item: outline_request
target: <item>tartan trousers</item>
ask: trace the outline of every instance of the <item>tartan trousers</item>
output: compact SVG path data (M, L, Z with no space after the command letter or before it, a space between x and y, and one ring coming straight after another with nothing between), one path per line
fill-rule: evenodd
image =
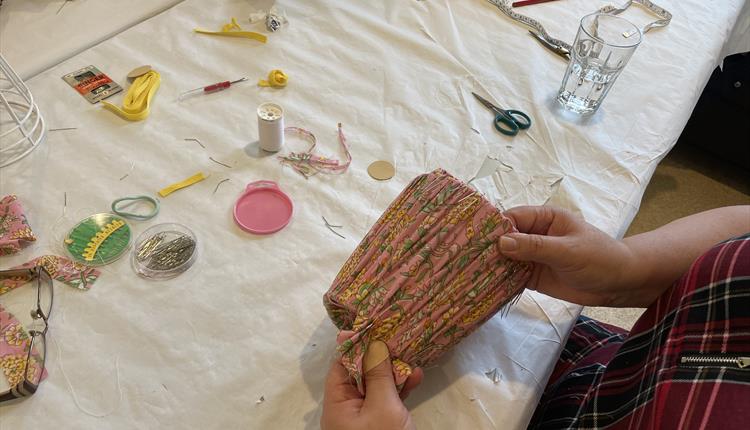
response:
M529 426L533 429L721 429L750 428L750 234L718 244L695 261L687 272L646 310L630 332L584 317L579 318L567 341Z

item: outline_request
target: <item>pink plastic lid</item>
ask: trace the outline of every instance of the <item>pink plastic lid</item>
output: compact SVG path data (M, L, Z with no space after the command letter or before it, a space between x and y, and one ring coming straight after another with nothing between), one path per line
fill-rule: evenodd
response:
M276 232L284 228L290 221L293 211L293 204L290 198L283 192L279 188L275 182L266 180L260 180L247 185L245 192L238 199L234 207L234 221L244 230L256 234L268 234Z

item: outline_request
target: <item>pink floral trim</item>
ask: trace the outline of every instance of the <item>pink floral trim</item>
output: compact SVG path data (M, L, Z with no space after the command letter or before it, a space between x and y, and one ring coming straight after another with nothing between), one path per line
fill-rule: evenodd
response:
M102 273L98 270L73 261L68 258L52 255L41 256L21 265L13 267L12 269L31 268L40 265L47 269L53 279L64 283L75 288L85 290L89 289ZM28 277L5 277L0 279L0 295L19 287L29 282L32 279Z
M0 199L0 256L18 253L21 249L30 243L37 240L29 225L20 202L16 195L9 195Z
M14 387L24 380L24 370L26 370L28 380L32 381L43 380L47 375L46 368L42 373L40 377L42 359L35 345L30 362L27 367L26 359L28 354L28 345L30 338L17 319L0 305L0 368L8 381L10 388Z

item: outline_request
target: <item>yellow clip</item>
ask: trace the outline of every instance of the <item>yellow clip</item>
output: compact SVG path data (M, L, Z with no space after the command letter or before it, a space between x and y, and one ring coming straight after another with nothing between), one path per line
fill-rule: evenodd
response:
M172 184L157 192L161 197L165 197L174 192L180 189L190 186L207 178L202 172L198 172L198 173L182 181Z
M194 31L201 34L234 37L253 39L266 44L267 38L265 35L259 33L248 31L242 31L241 27L237 24L236 19L232 16L231 23L223 25L221 31L209 31L195 28Z
M265 87L282 88L286 86L288 82L288 77L283 71L278 69L274 69L269 72L268 76L268 80L259 79L258 86Z
M151 70L134 80L127 93L124 100L122 109L106 101L102 101L103 107L111 111L121 117L127 120L134 121L142 120L148 117L150 110L150 102L160 85L161 78L159 73L154 70Z

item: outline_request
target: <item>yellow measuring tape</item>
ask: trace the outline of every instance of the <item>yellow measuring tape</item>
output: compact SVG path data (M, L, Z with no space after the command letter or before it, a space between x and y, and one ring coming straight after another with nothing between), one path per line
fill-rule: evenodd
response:
M182 181L172 184L157 192L161 197L165 197L174 192L180 189L187 187L203 180L207 178L202 172L198 172L198 173Z
M127 120L134 121L143 120L149 116L150 102L160 85L161 78L159 73L154 70L151 70L135 79L129 89L123 101L123 107L120 108L106 101L101 101L104 107L119 116Z
M259 86L264 87L282 88L286 86L288 82L288 77L283 71L278 69L274 69L269 72L267 80L260 79L258 83Z
M266 44L267 38L265 35L259 33L248 31L242 31L242 28L237 24L236 20L233 16L231 19L231 23L223 25L221 31L209 31L195 28L194 31L201 34L221 36L234 37L253 39Z

